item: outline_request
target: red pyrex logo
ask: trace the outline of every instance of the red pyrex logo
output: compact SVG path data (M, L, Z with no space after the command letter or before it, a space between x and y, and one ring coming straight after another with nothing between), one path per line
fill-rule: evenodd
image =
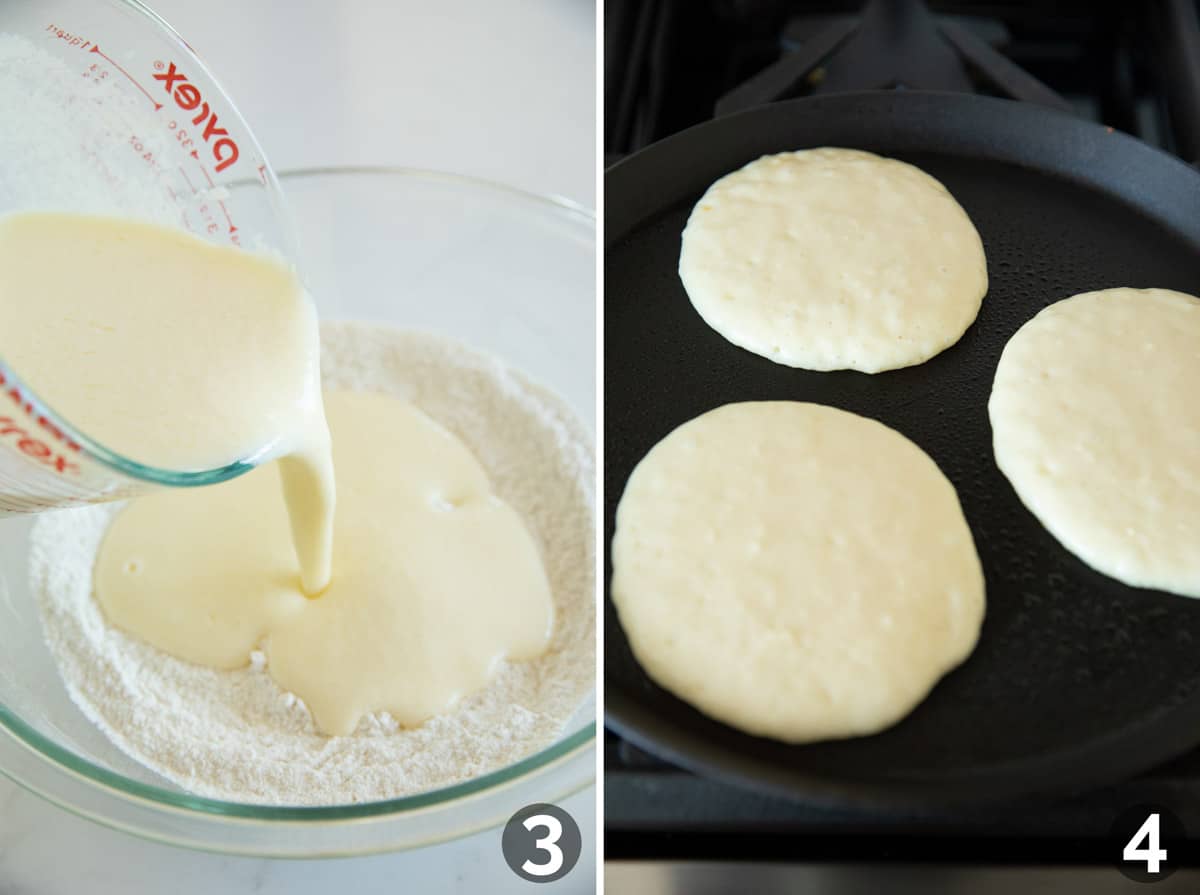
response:
M239 148L226 129L218 125L217 115L204 100L199 89L188 81L187 77L178 71L176 64L171 62L166 71L152 75L154 79L163 82L165 91L173 97L176 103L182 110L190 112L199 108L199 112L191 121L196 126L205 125L202 134L203 139L210 147L216 164L215 171L220 172L234 164L239 159ZM161 68L164 64L156 61L155 68Z
M70 451L78 453L82 448L67 436L51 422L39 413L35 418L33 405L26 401L16 385L8 382L4 373L0 370L0 394L11 399L29 422L24 424L18 419L0 412L0 443L10 442L20 451L30 458L54 469L60 473L79 473L79 466L59 450L38 437L41 433L32 430L28 423L34 424Z

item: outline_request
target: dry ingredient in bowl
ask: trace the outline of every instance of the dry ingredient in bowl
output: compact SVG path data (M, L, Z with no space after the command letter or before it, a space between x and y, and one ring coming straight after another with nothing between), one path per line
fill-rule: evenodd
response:
M351 737L320 736L305 705L270 679L259 652L246 670L218 671L182 662L119 631L107 622L92 594L92 566L114 507L90 507L40 518L32 535L31 577L42 611L47 639L73 701L125 753L187 790L209 797L259 804L332 805L395 798L458 783L505 766L551 744L590 693L594 682L594 523L593 463L590 437L560 398L493 358L440 337L361 324L329 323L322 325L323 380L326 388L382 392L410 401L463 440L486 468L496 494L522 514L540 547L555 601L555 627L548 650L534 662L504 663L489 685L448 713L406 730L385 713L366 716Z

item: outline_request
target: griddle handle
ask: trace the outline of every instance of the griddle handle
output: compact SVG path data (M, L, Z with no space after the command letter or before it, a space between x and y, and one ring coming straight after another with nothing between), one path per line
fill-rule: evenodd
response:
M715 106L716 117L722 117L793 94L808 75L857 29L857 21L851 17L833 22L774 64L767 67L748 80L719 98Z
M1070 113L1074 113L1072 106L1065 98L1026 72L1002 54L994 49L961 24L949 18L942 18L939 23L939 29L942 35L958 52L963 59L978 70L988 81L1000 86L1013 98L1036 103Z

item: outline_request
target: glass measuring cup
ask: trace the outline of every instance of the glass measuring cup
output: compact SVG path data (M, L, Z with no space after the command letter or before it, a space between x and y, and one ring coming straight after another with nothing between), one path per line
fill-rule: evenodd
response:
M0 215L32 210L111 215L138 219L189 232L212 243L269 253L286 260L294 258L294 237L276 177L245 121L188 45L168 24L136 0L6 0L0 7L0 174ZM169 470L139 464L98 443L47 406L0 355L0 516L128 497L156 487L214 484L251 469L252 459L209 470Z

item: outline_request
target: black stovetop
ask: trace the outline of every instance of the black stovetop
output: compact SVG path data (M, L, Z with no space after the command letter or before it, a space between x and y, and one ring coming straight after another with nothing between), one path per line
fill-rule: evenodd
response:
M1194 752L1139 777L1103 789L1058 800L914 810L881 806L831 806L796 801L729 782L697 776L653 757L606 730L604 749L606 855L608 859L646 858L700 860L732 859L845 860L900 860L910 862L1013 863L1108 864L1118 853L1109 840L1111 826L1123 810L1136 805L1156 805L1173 813L1190 833L1200 833L1200 752ZM1187 855L1174 854L1172 860L1192 866L1200 865L1200 840L1194 840Z
M605 7L605 153L610 162L691 125L750 105L814 93L884 88L968 91L1064 106L1078 115L1110 125L1195 162L1200 156L1200 36L1196 0L1153 0L1131 3L1017 1L920 3L915 0L824 0L607 0Z
M1200 26L1196 0L1155 0L1145 3L933 2L931 15L917 0L858 2L801 2L797 0L608 0L605 5L606 161L611 162L695 123L779 99L848 89L938 89L975 92L1050 105L1125 131L1193 163L1200 161ZM703 859L728 857L944 860L950 847L955 860L983 862L1044 861L1091 863L1110 860L1109 827L1123 807L1155 803L1175 812L1188 830L1200 835L1200 751L1130 781L1068 799L917 813L872 805L831 807L791 801L674 768L606 731L604 747L607 856Z

